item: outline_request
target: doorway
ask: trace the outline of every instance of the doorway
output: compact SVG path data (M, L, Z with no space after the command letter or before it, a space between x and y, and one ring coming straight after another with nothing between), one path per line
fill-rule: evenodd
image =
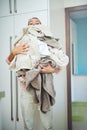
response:
M79 68L80 62L83 63L82 59L86 58L85 57L85 54L83 54L84 58L83 58L79 60L78 61L79 57L78 52L79 52L81 58L82 54L81 53L81 49L78 51L78 48L81 47L82 49L83 45L81 46L78 47L78 40L77 42L78 37L77 36L76 21L78 21L84 17L84 20L86 20L87 16L87 5L82 5L84 6L79 6L67 8L65 8L65 13L66 31L66 50L68 57L69 55L70 60L69 65L67 67L67 104L68 112L67 110L68 116L68 130L75 130L79 129L80 130L85 129L83 130L87 129L87 124L85 123L87 119L87 117L85 117L87 108L87 101L86 97L87 97L85 92L86 92L85 88L86 90L87 78L87 73L84 74L83 71L83 69L82 70ZM84 68L82 64L82 67L80 66L81 68ZM84 69L84 72L86 72L86 69ZM79 20L75 20L78 19L79 17ZM85 28L87 26L86 24ZM86 47L83 49L84 50ZM84 65L86 64L85 62ZM83 30L84 32L84 29Z

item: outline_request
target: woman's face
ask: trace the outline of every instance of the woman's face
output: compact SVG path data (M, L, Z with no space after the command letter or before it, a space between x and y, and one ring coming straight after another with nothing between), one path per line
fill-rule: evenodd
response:
M40 20L35 18L33 18L28 21L28 25L34 25L41 24Z

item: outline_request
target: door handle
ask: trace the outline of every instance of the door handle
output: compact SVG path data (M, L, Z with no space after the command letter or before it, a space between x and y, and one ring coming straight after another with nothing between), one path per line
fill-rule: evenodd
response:
M18 103L18 85L17 76L16 79L16 121L19 121L19 116Z
M14 12L17 13L17 2L18 1L14 0Z
M12 71L10 71L10 85L11 97L11 120L13 121L14 120L13 115L13 93L12 80Z
M9 0L9 11L11 15L12 13L12 4L11 0Z
M11 120L13 121L14 120L13 115L13 90L12 77L12 71L10 71L10 87L11 99ZM12 43L12 35L10 38L10 51L11 53Z
M19 121L19 116L18 103L19 103L18 100L18 85L17 76L15 76L16 82L16 121ZM18 35L15 35L15 39L17 36Z

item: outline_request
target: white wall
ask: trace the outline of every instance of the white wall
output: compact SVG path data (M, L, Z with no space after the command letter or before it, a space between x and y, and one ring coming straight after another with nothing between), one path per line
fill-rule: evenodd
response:
M65 15L64 8L69 7L82 5L87 4L87 0L57 0L53 1L55 0L50 0L51 7L50 16L50 27L55 37L59 38L61 43L63 44L65 50L66 43L65 42ZM56 129L63 130L68 130L67 125L67 89L66 74L66 70L64 70L66 69L62 70L59 74L55 75L54 84L55 82L56 96L56 103L54 107L54 117L55 129L58 130Z
M74 6L83 5L87 4L87 0L64 0L64 7L70 7Z
M54 107L54 116L55 130L67 130L67 95L66 97L67 93L66 80L66 72L65 74L66 70L64 68L60 73L55 75L54 84L55 84L56 96L56 103ZM60 39L59 42L63 44L63 45L65 49L65 26L64 11L64 4L63 0L51 0L50 2L51 6L49 7L51 7L50 11L51 9L50 14L51 12L50 17L50 27L55 37L59 38Z

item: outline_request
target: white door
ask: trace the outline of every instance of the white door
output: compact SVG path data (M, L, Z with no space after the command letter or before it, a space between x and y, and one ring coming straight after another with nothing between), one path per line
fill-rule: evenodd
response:
M21 0L0 0L0 17L7 16L15 14L20 14L22 9L21 2Z
M20 89L17 83L16 79L15 72L13 72L11 73L7 64L6 63L6 58L10 52L10 51L12 44L13 39L14 41L15 36L19 35L20 31L21 33L22 28L26 26L27 24L28 19L35 16L39 18L40 18L41 22L45 25L49 24L48 23L48 15L47 11L42 11L40 12L36 12L25 14L17 15L6 17L0 18L0 40L1 44L0 55L0 62L1 66L0 67L0 71L2 75L0 81L0 87L2 87L5 92L5 98L3 98L1 104L2 102L2 130L24 130L23 126L23 122L21 114L20 103ZM36 126L37 128L38 130L42 130L42 128L37 119L37 121L35 129L36 130ZM38 115L37 118L38 120Z
M5 16L13 15L14 14L18 14L32 12L44 11L48 9L48 0L43 0L45 1L41 0L36 0L38 1L32 0L25 0L27 1L23 0L0 0L0 17Z
M13 100L14 95L13 93L12 78L12 73L9 71L8 66L6 63L6 61L5 61L7 56L10 52L11 43L13 35L13 17L11 16L6 18L5 17L1 18L0 19L0 40L1 44L0 51L0 71L1 75L0 82L0 86L5 92L5 98L3 98L1 102L2 110L2 129L5 130L15 130L15 122L14 107L15 104L13 102L14 98Z
M35 0L37 1L33 0L26 0L26 3L25 0L21 0L22 13L27 12L31 12L38 11L36 12L40 11L45 10L48 8L48 0Z
M11 0L0 0L0 17L3 16L11 15L12 13L12 5Z

